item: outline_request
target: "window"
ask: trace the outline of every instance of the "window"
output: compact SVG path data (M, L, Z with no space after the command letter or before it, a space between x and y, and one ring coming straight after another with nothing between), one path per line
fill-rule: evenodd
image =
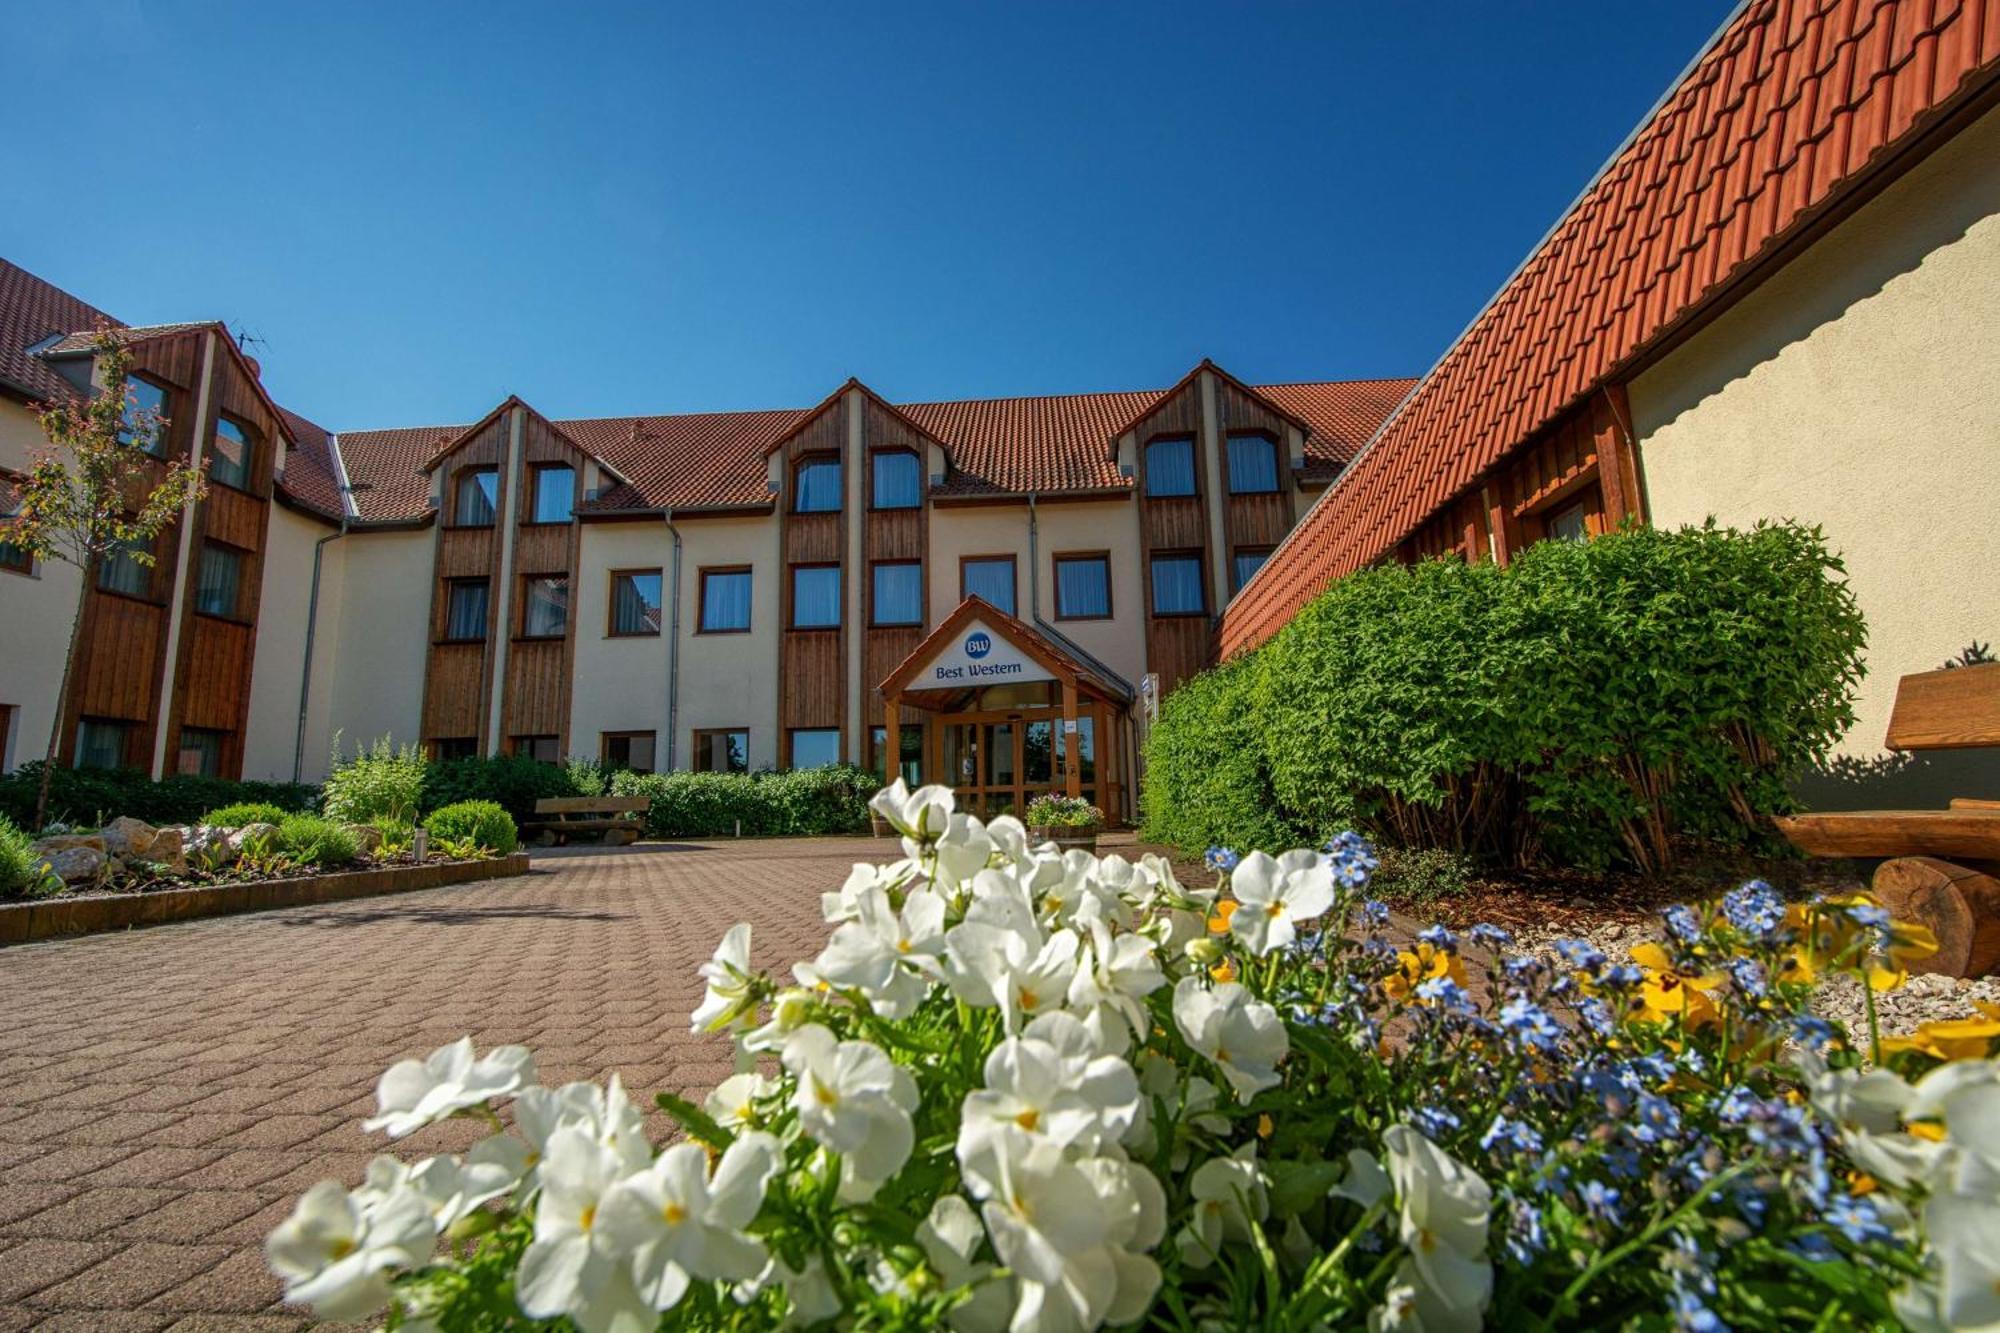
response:
M819 565L815 566L794 566L792 570L792 603L791 626L795 629L839 627L841 620L841 571L837 566Z
M1170 437L1150 441L1145 450L1145 490L1148 497L1195 496L1196 488L1193 439L1189 437Z
M523 578L523 594L521 634L525 638L560 638L565 633L569 598L569 579L565 576L531 576Z
M198 564L195 597L195 610L210 615L231 618L238 617L242 566L245 554L235 548L206 540L202 545Z
M483 641L487 635L489 588L487 579L455 579L448 582L446 619L443 638L451 642Z
M23 546L0 540L0 570L24 575L33 574L33 561L31 553Z
M794 476L794 513L838 512L842 506L842 466L837 456L807 457L797 464Z
M1227 439L1227 454L1229 489L1232 494L1272 493L1279 490L1279 477L1276 441L1261 433L1230 434Z
M478 742L476 737L439 737L431 739L430 746L433 759L446 762L478 757Z
M696 772L727 772L740 773L748 771L748 729L698 729L693 732L692 767Z
M183 726L180 733L175 772L179 774L206 777L220 777L222 770L222 756L227 733L219 730Z
M1562 508L1549 513L1544 520L1544 528L1547 538L1581 542L1590 537L1589 520L1596 507L1596 497L1591 494L1586 496Z
M458 474L454 512L454 525L464 527L491 527L495 521L498 490L498 469L482 467L464 469Z
M142 563L139 556L150 553L148 545L142 542L131 542L101 556L97 569L96 586L102 591L118 593L136 597L146 597L151 593L152 569L150 565Z
M733 633L750 631L752 624L752 597L753 577L750 567L702 569L701 574L698 633Z
M563 524L571 522L574 496L575 474L571 467L563 465L535 467L532 479L532 506L530 522L538 524Z
M1271 551L1261 550L1239 550L1232 555L1231 573L1232 579L1231 586L1232 594L1246 585L1268 559Z
M132 727L128 722L85 718L79 721L75 739L73 763L77 768L116 769L126 766L128 742Z
M922 498L922 463L917 454L906 450L883 450L872 454L873 507L880 509L919 508Z
M655 731L637 732L608 732L602 734L601 749L601 762L608 768L649 773L655 771Z
M1153 599L1153 614L1157 616L1201 614L1205 608L1201 560L1198 555L1155 555L1150 563Z
M661 631L662 575L660 570L612 571L610 636L657 636Z
M1111 601L1108 553L1060 555L1054 556L1055 613L1057 619L1103 619L1111 617Z
M899 726L899 741L896 776L900 776L911 788L921 785L923 735L922 726ZM887 728L878 726L871 729L870 740L870 767L880 781L888 782L891 776L884 773L884 743Z
M914 562L876 563L872 568L872 613L870 623L875 626L909 626L922 624L922 564Z
M516 757L527 757L540 762L553 765L561 763L559 735L522 735L511 738L512 752Z
M1013 556L994 557L966 557L961 562L961 597L977 596L1006 613L1013 614L1015 610L1015 561Z
M791 768L801 770L840 763L840 733L838 729L794 729L789 734L791 745Z
M215 434L212 441L209 474L211 480L239 490L249 489L251 445L249 433L241 423L225 414L218 417Z
M134 374L128 378L122 428L119 436L121 443L138 446L146 452L158 456L164 454L167 393L163 387Z

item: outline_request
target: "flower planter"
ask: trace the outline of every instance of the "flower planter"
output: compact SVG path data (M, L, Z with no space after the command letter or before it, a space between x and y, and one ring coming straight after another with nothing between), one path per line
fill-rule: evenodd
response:
M1097 825L1076 826L1063 825L1030 825L1029 830L1031 842L1038 844L1045 841L1054 841L1061 850L1079 849L1094 853L1101 830Z
M884 838L896 836L896 830L879 814L870 813L870 824L873 837Z

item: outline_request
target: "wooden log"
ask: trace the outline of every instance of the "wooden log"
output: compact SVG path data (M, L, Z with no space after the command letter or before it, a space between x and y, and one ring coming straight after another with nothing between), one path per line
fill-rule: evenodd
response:
M2000 880L1994 873L2000 866L1970 867L1931 857L1899 857L1884 862L1875 873L1872 887L1877 898L1893 917L1928 926L1939 942L1938 953L1913 965L1915 971L1935 972L1956 977L1983 977L2000 968Z

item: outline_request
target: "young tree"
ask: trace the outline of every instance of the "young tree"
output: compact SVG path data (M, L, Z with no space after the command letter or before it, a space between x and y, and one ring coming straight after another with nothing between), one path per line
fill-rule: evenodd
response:
M167 419L127 398L132 357L114 331L102 328L94 340L102 392L42 406L38 417L48 443L33 456L28 476L18 484L18 513L5 530L6 540L40 560L65 561L80 570L79 588L36 807L35 828L46 822L50 782L67 708L78 635L95 562L122 553L148 569L155 563L154 539L207 492L202 473L179 460L161 461L146 451L153 441L164 439Z

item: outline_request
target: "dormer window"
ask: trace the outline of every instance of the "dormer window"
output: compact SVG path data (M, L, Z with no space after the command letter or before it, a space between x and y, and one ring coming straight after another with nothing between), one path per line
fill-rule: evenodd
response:
M1227 455L1229 490L1231 494L1250 494L1275 493L1280 489L1276 442L1269 436L1260 432L1230 433L1227 439Z
M842 506L842 466L838 456L810 456L798 462L794 475L794 494L793 513L839 512Z
M1197 493L1193 441L1191 437L1181 436L1156 439L1148 443L1145 450L1145 492L1150 497L1172 497L1193 496Z
M922 500L922 462L914 452L901 449L876 451L872 456L872 506L877 509L904 509L920 507Z
M489 466L461 470L457 476L453 522L458 527L491 527L495 522L498 488L498 470Z
M533 475L531 522L538 524L564 524L571 522L574 496L575 470L567 465L553 465L535 468Z
M250 474L251 437L242 423L226 415L220 415L213 440L209 475L212 480L239 490L248 490Z

